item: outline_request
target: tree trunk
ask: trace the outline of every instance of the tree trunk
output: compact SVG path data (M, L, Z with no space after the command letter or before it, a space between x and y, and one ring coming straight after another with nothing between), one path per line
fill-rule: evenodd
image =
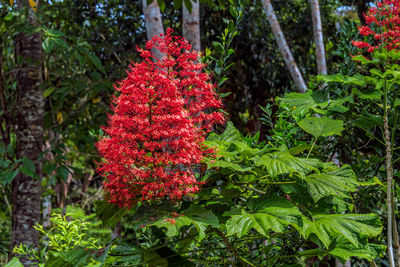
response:
M191 13L186 7L184 3L183 4L183 11L182 15L183 19L183 37L192 45L192 49L199 52L201 51L200 30L200 19L199 0L195 1L192 1L192 9Z
M321 19L320 11L319 2L318 0L310 0L311 4L313 26L314 38L316 48L317 68L318 74L322 74L326 75L327 73L326 59L325 54L325 50L323 38L323 33Z
M158 5L156 0L155 0L149 5L147 5L147 0L142 0L143 6L143 11L145 18L147 36L148 41L156 35L159 35L164 33L160 9ZM157 49L152 49L152 53L156 56L157 59L161 59L165 56Z
M292 77L299 92L304 92L308 89L306 85L299 69L293 57L289 47L286 41L276 16L272 5L270 0L261 0L265 12L275 38L286 65Z
M16 38L16 54L17 58L21 58L23 62L18 62L17 83L18 92L17 109L18 116L16 128L17 142L16 152L18 158L28 158L32 160L35 166L36 174L41 178L42 164L38 157L42 151L43 125L44 102L43 93L39 86L42 81L42 48L41 35L38 31L37 33L30 35L23 33L19 33ZM38 248L38 231L32 227L39 222L40 214L41 181L21 173L12 181L12 194L13 198L12 217L11 248L22 243ZM29 5L28 0L17 0L18 8L22 8ZM32 9L29 12L30 22L36 25L36 17ZM33 266L32 262L25 258L21 258L21 262L26 266Z

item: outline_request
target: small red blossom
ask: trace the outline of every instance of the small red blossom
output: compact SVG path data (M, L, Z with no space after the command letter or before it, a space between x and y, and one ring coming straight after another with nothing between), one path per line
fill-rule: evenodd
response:
M371 46L367 43L362 41L353 41L352 44L357 47L360 48L366 48Z
M176 223L175 219L169 218L168 219L164 219L164 221L169 222L171 224L176 224Z
M104 159L96 171L106 177L105 188L108 201L117 204L122 207L132 207L139 200L166 199L178 199L197 192L201 183L196 180L193 171L194 167L199 165L204 157L215 152L204 144L205 137L215 124L220 124L224 122L224 117L221 112L215 110L222 108L222 103L215 91L209 75L204 70L205 65L199 62L199 53L192 51L189 43L183 38L176 36L172 36L172 30L168 29L166 35L156 36L146 43L146 49L138 49L143 60L141 63L132 63L125 79L115 85L117 93L113 99L112 113L109 117L108 126L103 128L106 134L96 145L100 154ZM164 56L160 61L151 53L152 49L158 49Z
M373 35L375 39L366 45L366 43L362 41L352 41L353 45L361 49L368 48L366 52L372 53L376 49L380 47L391 50L400 48L400 0L381 0L376 3L376 6L371 7L366 14L364 14L366 24L357 28L361 36Z

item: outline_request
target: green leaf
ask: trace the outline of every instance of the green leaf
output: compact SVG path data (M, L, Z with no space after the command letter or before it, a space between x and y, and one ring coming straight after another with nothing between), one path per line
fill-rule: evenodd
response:
M53 37L60 37L64 36L64 33L58 30L51 29L47 29L46 31L45 29L45 33L50 36Z
M281 98L279 98L280 103L281 107L286 107L292 110L294 114L298 115L303 114L309 111L309 110L318 106L317 102L316 102L312 96L312 92L313 91L309 90L304 93L292 93L286 94Z
M52 37L47 37L42 43L42 47L45 52L46 53L50 53L53 49L56 43Z
M379 217L375 214L325 214L323 215L319 215L313 216L312 220L308 220L304 221L304 234L307 239L311 235L316 235L327 248L330 246L333 241L340 237L341 237L349 241L353 246L360 247L360 239L364 236L371 237L376 236L382 232L382 226Z
M343 263L351 258L349 257L354 257L366 259L370 262L380 256L384 255L386 248L386 246L378 244L363 244L357 247L353 245L349 242L339 242L333 249L329 251L330 254L341 259Z
M127 211L126 209L120 208L116 205L112 204L106 201L100 200L94 202L95 211L96 215L100 218L103 224L103 225L107 225L114 229L116 225L125 214Z
M105 74L105 71L102 65L100 60L96 55L92 54L89 53L88 55L88 59L89 58L91 63L100 71L104 74Z
M183 214L195 221L201 222L214 227L218 227L219 225L218 217L212 213L212 211L205 208L201 206L193 204L191 204L189 208L184 211Z
M228 121L227 125L224 131L221 135L218 135L214 133L212 133L208 136L207 141L224 141L229 142L233 141L238 140L242 137L241 136L240 132L236 129L231 121Z
M55 87L51 87L47 89L44 91L44 96L45 98L51 95L52 93L56 88Z
M2 174L2 176L0 180L3 185L6 185L11 184L11 183L16 176L18 175L19 171L18 169L14 170L13 170L6 173Z
M333 135L340 135L344 128L343 127L343 122L344 121L331 119L327 117L320 117L322 118L314 117L307 117L298 123L298 124L303 130L312 135L317 139L318 138L322 136L327 137Z
M12 258L9 262L4 265L4 267L23 267L25 266L21 263L17 257L13 257L15 258Z
M284 174L297 173L303 176L307 175L310 171L316 170L316 167L319 161L315 159L306 159L292 156L289 152L283 151L276 152L265 154L258 158L256 158L254 162L256 167L264 167L267 171L272 177L276 176L280 174Z
M24 174L30 177L34 178L39 179L39 177L36 173L35 165L34 164L32 160L28 158L23 158L22 160L22 164L19 168L20 171Z
M284 232L287 226L291 225L297 229L302 226L302 213L293 205L285 199L277 197L270 197L255 202L252 206L253 213L244 212L240 215L232 215L230 219L226 223L226 227L228 236L237 235L239 238L247 234L253 228L262 235L268 236L270 230L277 232Z
M172 215L168 217L164 217L158 220L153 223L147 225L147 227L150 226L155 226L159 228L166 228L166 235L169 237L177 236L180 232L180 229L184 226L189 226L193 225L197 230L198 232L197 241L199 241L205 238L205 230L207 226L206 224L198 220L194 220L184 215L180 215L174 216L171 214Z
M329 172L320 174L313 174L308 176L304 179L307 185L307 189L314 201L314 202L318 202L322 198L328 196L335 196L343 198L350 198L350 192L356 191L358 184L356 177L353 171L350 166L344 165L343 167L335 169Z
M366 84L366 77L359 74L355 74L354 76L347 76L340 74L336 74L332 75L318 75L316 80L328 83L333 82L337 82L343 84L352 84L362 86Z

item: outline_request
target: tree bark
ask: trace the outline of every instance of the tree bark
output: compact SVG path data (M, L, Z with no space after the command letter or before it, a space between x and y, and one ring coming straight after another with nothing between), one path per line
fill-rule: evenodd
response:
M276 16L272 5L270 0L261 0L265 12L275 38L286 65L292 77L299 92L304 92L308 89L306 85L299 69L293 57L289 47L286 41Z
M191 1L192 5L192 9L191 13L186 7L184 3L183 4L183 11L182 15L183 21L183 37L192 45L192 49L199 52L201 51L200 30L200 19L199 0Z
M159 35L164 33L160 9L156 0L155 0L149 5L147 5L147 0L142 0L143 6L143 11L145 18L146 29L147 37L148 40L152 39L155 35ZM152 53L156 56L157 59L161 59L165 56L157 49L152 49Z
M28 158L32 160L35 166L36 174L41 178L42 164L38 157L42 151L44 102L43 93L39 86L42 81L42 44L40 31L31 35L23 33L19 33L16 38L16 52L17 58L21 58L23 62L18 62L17 82L18 94L17 104L18 109L17 111L18 117L16 121L16 131L17 139L16 154L18 158ZM33 227L40 220L40 211L41 183L40 179L33 178L21 173L12 181L12 195L13 199L12 216L11 247L17 246L21 243L38 248L38 232ZM28 0L17 0L18 8L29 7ZM29 19L32 24L36 24L36 17L32 8L29 12ZM29 260L22 257L21 262L26 266L31 266L34 264Z
M310 0L311 4L313 26L314 38L316 49L317 66L317 70L318 74L322 74L326 75L327 73L327 67L326 63L325 50L323 38L323 33L321 19L320 11L319 2L318 0Z

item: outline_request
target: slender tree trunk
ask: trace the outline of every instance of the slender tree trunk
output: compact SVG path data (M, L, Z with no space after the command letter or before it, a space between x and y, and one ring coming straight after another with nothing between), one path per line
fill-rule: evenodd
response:
M43 125L44 102L43 93L39 86L42 81L42 49L41 34L38 32L31 35L23 33L19 33L16 38L16 54L18 58L22 58L22 63L18 62L17 84L18 92L18 118L16 119L17 147L16 152L18 158L28 158L32 160L35 166L36 174L41 177L42 164L38 157L42 151ZM38 248L38 232L32 227L40 220L40 210L41 184L40 179L33 178L20 173L14 180L12 184L12 194L13 198L12 217L11 248L22 243ZM17 0L18 8L22 8L29 5L28 0ZM36 24L36 18L32 8L29 13L31 23ZM24 258L20 261L26 266L31 266L33 265L28 259Z
M326 63L325 50L323 38L323 33L321 19L320 11L319 2L318 0L310 0L311 4L313 27L314 38L316 49L317 64L317 68L318 74L327 74L327 67Z
M147 0L142 0L143 6L143 11L145 18L147 36L148 41L156 35L159 35L164 33L160 9L158 5L156 0L155 0L149 5L147 5ZM152 52L156 57L157 59L161 59L165 56L157 49L153 49Z
M183 11L182 15L183 19L183 37L192 45L192 49L199 52L201 51L200 30L200 17L199 0L190 2L192 3L192 9L191 13L186 7L184 3L183 4Z
M397 266L395 264L393 246L393 226L396 225L396 219L392 217L394 208L392 205L393 203L393 195L392 191L393 187L392 181L393 181L392 155L392 145L390 135L390 129L388 119L388 95L386 81L385 79L384 84L384 112L383 116L384 130L384 138L386 157L385 156L386 161L387 181L387 220L387 244L389 263L391 267Z
M306 92L307 88L301 73L293 57L289 47L286 41L276 16L272 5L270 0L261 0L265 12L275 38L286 65L292 77L299 92Z

